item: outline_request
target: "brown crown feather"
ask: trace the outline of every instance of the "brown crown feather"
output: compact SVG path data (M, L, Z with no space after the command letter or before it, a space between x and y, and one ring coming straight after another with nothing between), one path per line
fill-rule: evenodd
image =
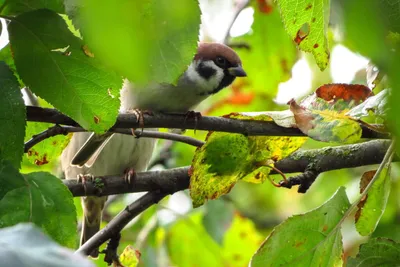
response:
M198 49L197 53L194 58L195 60L202 59L209 60L213 60L217 58L215 57L221 56L225 58L234 66L237 65L241 65L241 61L239 57L235 51L229 47L223 44L217 43L200 43Z

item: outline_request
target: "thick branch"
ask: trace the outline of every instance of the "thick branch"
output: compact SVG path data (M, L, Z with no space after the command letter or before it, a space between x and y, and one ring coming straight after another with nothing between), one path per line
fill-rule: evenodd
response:
M64 184L68 187L74 196L88 196L92 195L97 196L101 196L134 192L154 191L163 190L161 191L171 193L182 190L187 189L189 185L188 167L183 167L160 171L138 172L133 181L129 184L125 182L124 176L110 176L96 177L93 182L87 181L84 185L78 182L76 178L64 180Z
M171 114L155 113L151 115L147 114L143 114L144 118L144 128L162 128L185 129L191 129L226 132L237 133L254 136L260 135L265 136L305 136L298 128L285 128L278 125L271 121L243 120L220 117L210 117L204 116L195 120L188 118L186 114ZM79 126L77 123L65 115L53 109L42 108L29 106L27 108L27 121L45 122L63 125ZM139 121L135 114L120 114L115 124L112 129L119 128L140 128L141 126ZM362 138L388 138L387 134L378 133L371 130L362 125L363 131Z
M169 193L158 192L160 191L153 191L155 192L150 192L140 198L129 205L113 219L102 229L98 232L78 249L75 253L82 253L85 255L89 255L92 250L98 247L109 239L117 234L134 218L139 214L148 208L152 205L157 203Z
M337 169L350 168L374 164L379 164L382 160L389 146L390 141L378 140L357 144L296 152L289 157L280 161L275 164L276 168L285 173L303 172L311 166L318 172L324 172ZM152 191L161 191L171 193L189 188L189 167L183 167L168 170L137 173L136 177L132 183L128 185L125 181L123 176L111 176L97 177L94 183L88 182L85 184L86 190L82 184L78 183L76 179L65 180L64 182L68 187L74 196L87 196L91 195L100 196L133 192Z
M313 169L321 173L322 172L346 168L351 168L375 164L380 164L390 144L390 141L382 140L375 140L367 142L356 144L318 149L296 152L289 157L278 162L275 167L286 173L303 172L311 165Z
M155 171L138 173L132 184L128 185L125 181L124 177L116 176L96 177L94 183L88 182L84 186L75 179L71 180L65 180L65 184L69 187L74 196L93 195L106 195L122 193L145 191L151 191L139 199L129 205L112 220L106 227L101 230L77 250L77 253L82 253L88 255L94 248L98 247L109 239L118 234L132 219L152 205L157 203L167 195L185 189L189 188L189 167L185 167L161 171ZM312 165L314 169L320 172L337 169L367 165L380 163L384 156L390 143L389 141L377 140L359 144L303 151L298 151L288 158L276 163L275 167L279 169L283 172L302 172L307 169Z

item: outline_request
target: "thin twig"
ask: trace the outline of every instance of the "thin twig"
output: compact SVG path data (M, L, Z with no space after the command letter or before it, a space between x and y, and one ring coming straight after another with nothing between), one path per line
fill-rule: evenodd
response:
M78 249L75 253L81 253L85 255L89 255L92 250L98 247L109 239L114 236L118 233L134 218L139 214L154 204L158 203L163 198L169 194L167 193L156 191L145 194L140 198L129 205L122 211L113 219L102 229L98 232Z
M242 0L241 2L237 4L234 17L233 18L227 30L224 40L224 44L228 44L228 43L230 36L230 31L238 17L242 10L246 8L248 6L249 2L249 0Z
M158 218L157 214L154 214L151 218L147 220L146 224L142 228L138 234L136 240L135 245L137 250L141 250L145 244L151 232L151 231L155 229L158 223Z
M29 150L35 145L51 137L53 137L59 135L65 135L69 133L76 132L81 132L85 131L84 129L80 127L66 126L55 125L40 133L33 136L32 137L31 139L26 142L25 143L24 149L24 153L28 153Z
M167 164L168 160L171 158L172 152L172 148L174 144L172 141L165 141L162 146L157 153L157 156L151 159L148 169L150 170L152 168L156 165L160 164L166 167L168 167Z
M179 142L198 147L202 146L205 142L202 141L191 137L173 133L162 132L156 131L149 131L135 130L134 133L136 138L154 138L168 140L175 141ZM111 130L111 132L129 135L132 135L132 131L128 129L113 129L115 130Z
M65 135L68 133L82 132L86 132L86 130L80 127L70 126L64 126L56 125L36 135L32 136L32 138L25 143L24 151L26 153L35 145L51 137L58 135ZM203 146L204 142L188 136L184 136L179 134L169 133L154 131L149 131L135 130L134 133L136 138L154 138L170 140L185 143L196 147ZM132 135L132 131L129 129L113 129L108 132L110 132L128 135Z
M242 49L251 50L251 47L249 43L247 42L231 42L227 44L227 45L233 49Z
M161 128L184 129L192 129L224 132L239 133L251 136L305 136L298 128L288 128L282 127L271 121L245 120L217 117L203 116L197 120L187 119L187 115L155 113L154 111L152 115L147 114L143 114L144 120L144 128ZM50 109L28 106L27 109L27 121L45 122L63 125L80 126L75 121L54 109ZM120 114L115 125L110 129L123 128L139 128L141 127L135 114ZM363 126L362 138L391 138L388 134L377 133Z

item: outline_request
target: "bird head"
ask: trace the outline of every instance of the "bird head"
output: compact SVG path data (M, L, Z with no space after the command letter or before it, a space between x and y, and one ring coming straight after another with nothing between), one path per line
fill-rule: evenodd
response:
M234 81L236 77L242 77L246 76L246 73L242 67L242 64L240 59L236 52L229 47L225 45L217 43L200 43L196 54L194 57L193 61L185 73L186 78L197 87L197 94L203 96L207 96L218 92L222 89L230 85Z
M236 78L246 76L246 74L242 67L241 61L238 55L232 49L225 45L216 43L200 43L197 52L187 70L179 77L177 85L173 85L165 83L159 84L153 84L143 87L135 86L126 79L123 90L121 92L121 112L134 108L147 109L154 111L177 112L183 112L195 107L209 96L218 92L225 87L229 86Z

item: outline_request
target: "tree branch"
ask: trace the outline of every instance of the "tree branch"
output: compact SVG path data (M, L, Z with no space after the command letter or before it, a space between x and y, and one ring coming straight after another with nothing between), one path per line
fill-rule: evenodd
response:
M174 114L154 113L151 115L147 114L143 114L144 120L144 128L161 128L184 129L192 129L223 132L240 133L251 136L305 136L298 128L288 128L282 127L271 121L244 120L219 117L212 117L206 116L196 119L189 119L186 114ZM45 122L63 125L75 126L79 126L75 121L54 109L50 109L37 107L27 106L27 121ZM120 114L115 124L110 130L121 128L142 128L138 119L134 114ZM376 132L362 125L361 126L363 130L362 138L389 138L389 134L380 133Z
M189 187L189 180L188 171L189 167L184 167L180 168L176 168L167 170L159 171L137 172L134 179L130 184L126 182L124 176L103 176L95 177L94 182L87 181L84 185L75 178L63 180L64 184L68 187L74 196L102 196L134 192L157 191L170 192L170 193L186 189Z
M158 191L154 191L146 194L140 198L129 205L114 218L102 229L98 232L78 249L75 253L81 253L85 255L89 255L92 250L98 247L112 237L116 235L134 218L139 214L154 204L158 203L162 199L169 194L162 192Z
M24 149L24 153L26 153L35 145L43 141L48 138L59 135L65 135L69 133L76 132L81 132L85 131L84 129L80 127L66 126L55 125L40 133L33 136L32 137L31 139L26 142L25 141Z
M357 144L294 152L291 156L276 163L274 167L285 173L290 173L303 172L312 166L312 169L318 171L319 173L337 169L350 168L374 164L379 164L382 160L389 146L390 141L378 140ZM171 193L189 188L189 167L183 167L160 171L153 171L137 173L134 181L130 184L126 183L123 176L108 176L96 177L93 183L88 181L85 186L74 179L64 180L64 184L68 187L74 196L101 196L134 192L153 191L159 191Z
M134 130L133 135L131 129L115 129L108 131L110 132L128 135L132 135L136 138L155 138L175 141L185 143L197 147L201 146L205 143L197 139L191 137L173 133L169 133L154 131L150 131ZM85 132L88 131L80 127L55 125L40 133L35 135L29 140L25 144L24 153L26 153L35 145L48 138L58 135L65 135L69 133L80 132Z
M96 177L93 182L87 182L84 186L82 183L78 183L76 179L66 180L64 182L69 188L74 196L94 195L99 196L132 192L147 191L151 191L142 197L129 205L121 212L104 228L97 233L76 251L88 255L91 251L119 233L132 219L152 205L157 203L166 196L189 187L189 167L178 168L162 171L155 171L138 173L131 184L127 184L123 176L112 176ZM283 172L302 172L309 169L311 164L314 170L321 172L337 169L361 166L371 164L376 164L381 162L391 141L377 140L369 142L358 144L296 152L289 157L276 163L275 167L279 169Z

